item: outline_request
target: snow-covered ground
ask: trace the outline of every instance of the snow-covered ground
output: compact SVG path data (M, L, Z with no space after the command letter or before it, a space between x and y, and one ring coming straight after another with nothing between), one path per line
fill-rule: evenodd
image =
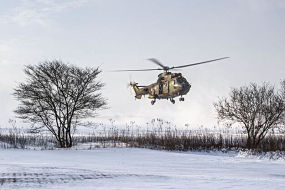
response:
M199 189L280 189L285 189L285 161L275 161L264 159L257 159L241 157L234 154L210 153L191 153L159 151L146 149L124 148L99 148L94 150L18 150L14 149L0 150L0 189L55 189L59 190L106 189L120 189L124 190L133 189Z

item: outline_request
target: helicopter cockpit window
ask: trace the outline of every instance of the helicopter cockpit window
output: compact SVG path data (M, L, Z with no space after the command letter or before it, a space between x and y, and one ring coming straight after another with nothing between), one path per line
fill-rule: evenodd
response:
M177 82L181 84L186 82L186 79L182 77L183 78L177 78Z

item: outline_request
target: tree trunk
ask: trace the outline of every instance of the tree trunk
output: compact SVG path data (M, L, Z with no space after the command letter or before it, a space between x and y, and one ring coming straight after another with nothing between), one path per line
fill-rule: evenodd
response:
M245 146L249 149L253 148L252 147L252 139L250 135L248 133L247 141L247 145Z
M66 130L66 148L68 148L72 147L72 139L70 130Z
M72 139L70 129L68 134L69 142L69 147L72 147L73 145L73 140Z

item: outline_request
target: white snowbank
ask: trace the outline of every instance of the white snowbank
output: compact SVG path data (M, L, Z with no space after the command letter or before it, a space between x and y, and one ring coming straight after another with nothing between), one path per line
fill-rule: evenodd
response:
M101 148L92 150L20 150L14 149L0 150L0 189L59 189L63 190L102 189L157 189L245 189L285 189L285 161L260 160L237 157L229 154L193 153L172 152L130 148Z

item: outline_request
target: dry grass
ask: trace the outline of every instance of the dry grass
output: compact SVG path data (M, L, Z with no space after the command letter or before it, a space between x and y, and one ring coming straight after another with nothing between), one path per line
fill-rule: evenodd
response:
M73 136L74 145L81 143L94 143L101 144L101 147L105 147L106 143L110 147L116 147L122 143L126 144L127 147L135 147L156 149L165 150L177 150L181 151L200 150L237 150L246 149L246 135L241 131L237 131L235 132L227 130L217 130L211 131L206 129L192 130L187 129L185 130L179 130L173 126L169 122L165 122L162 120L157 120L148 128L143 130L138 126L134 125L134 123L129 124L123 129L119 129L113 124L108 128L102 125L100 129L97 128L93 133L80 135L78 134ZM21 148L38 147L42 149L52 149L57 147L56 141L52 136L45 134L31 134L27 133L22 129L18 129L15 126L6 133L0 133L0 148ZM257 149L259 151L265 152L274 151L285 151L285 134L270 134L261 142Z

